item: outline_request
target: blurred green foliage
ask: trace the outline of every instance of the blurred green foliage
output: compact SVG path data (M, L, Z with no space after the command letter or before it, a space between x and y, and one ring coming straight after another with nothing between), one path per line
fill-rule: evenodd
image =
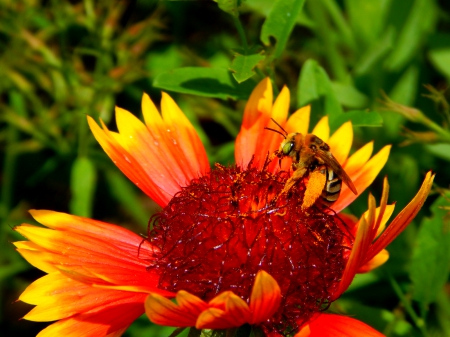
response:
M388 263L374 272L357 277L349 291L331 308L361 319L389 336L450 336L449 270L450 266L450 176L450 109L448 104L450 76L450 2L443 0L350 0L144 1L1 0L0 6L0 243L3 247L0 256L0 331L5 335L33 336L46 325L19 320L31 307L22 303L13 303L28 284L42 275L20 258L9 242L21 239L11 229L14 225L31 221L26 209L41 208L69 212L127 226L139 233L145 233L148 219L158 208L122 175L96 144L87 126L85 115L102 118L112 129L114 104L140 115L141 92L148 92L157 103L162 89L169 91L196 127L207 149L211 162L232 163L235 138L239 130L245 101L255 84L268 75L275 85L275 95L285 83L291 90L291 111L306 104L313 104L312 124L325 114L329 116L332 130L350 119L355 126L355 148L373 139L377 150L391 142L393 149L388 164L370 189L377 196L380 192L382 175L388 175L391 187L390 201L397 201L397 212L404 207L418 189L425 172L431 169L437 173L433 193L414 222L389 248L391 257ZM168 336L173 329L150 325L144 317L132 325L125 336ZM349 208L358 217L366 208L366 193Z

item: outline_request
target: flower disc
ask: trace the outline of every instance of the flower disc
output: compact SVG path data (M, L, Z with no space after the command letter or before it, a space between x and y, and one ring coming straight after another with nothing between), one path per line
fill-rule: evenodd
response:
M215 170L193 181L174 196L170 202L155 218L148 239L161 250L148 268L158 270L160 276L160 288L174 292L185 290L205 300L209 300L221 292L230 290L248 302L256 273L260 270L265 270L275 278L280 286L283 297L280 309L268 324L272 330L283 331L295 329L317 312L328 306L346 263L347 239L345 230L336 216L325 213L320 207L315 206L305 209L301 207L305 189L304 181L300 181L287 193L281 193L289 176L287 172L272 173L264 169L216 166Z

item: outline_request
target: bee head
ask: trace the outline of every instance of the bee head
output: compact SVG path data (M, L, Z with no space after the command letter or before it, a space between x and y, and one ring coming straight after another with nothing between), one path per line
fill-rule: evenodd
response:
M289 155L294 148L295 140L294 142L294 137L287 137L281 144L279 149L278 152L278 157L280 157L289 156Z

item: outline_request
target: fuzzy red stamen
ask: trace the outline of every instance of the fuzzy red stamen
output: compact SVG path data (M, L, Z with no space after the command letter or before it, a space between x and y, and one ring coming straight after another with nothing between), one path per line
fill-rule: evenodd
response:
M289 176L286 172L273 174L264 169L229 167L218 166L207 175L194 180L186 187L182 189L158 215L153 223L154 227L149 234L149 240L161 250L148 268L159 270L161 288L170 291L186 290L207 301L223 291L230 290L248 302L256 273L260 270L265 270L275 278L280 286L283 297L280 309L266 326L269 330L284 331L295 331L302 322L306 322L312 315L328 306L342 274L346 261L346 234L334 215L326 214L318 206L302 209L305 186L303 181L299 181L287 194L280 194Z

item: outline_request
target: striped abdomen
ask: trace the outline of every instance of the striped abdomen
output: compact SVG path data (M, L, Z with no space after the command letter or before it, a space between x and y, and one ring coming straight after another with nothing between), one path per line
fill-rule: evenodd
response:
M326 182L321 195L321 203L328 207L332 205L339 197L342 185L342 181L329 166L324 165L321 169L321 172L324 172L326 175Z

